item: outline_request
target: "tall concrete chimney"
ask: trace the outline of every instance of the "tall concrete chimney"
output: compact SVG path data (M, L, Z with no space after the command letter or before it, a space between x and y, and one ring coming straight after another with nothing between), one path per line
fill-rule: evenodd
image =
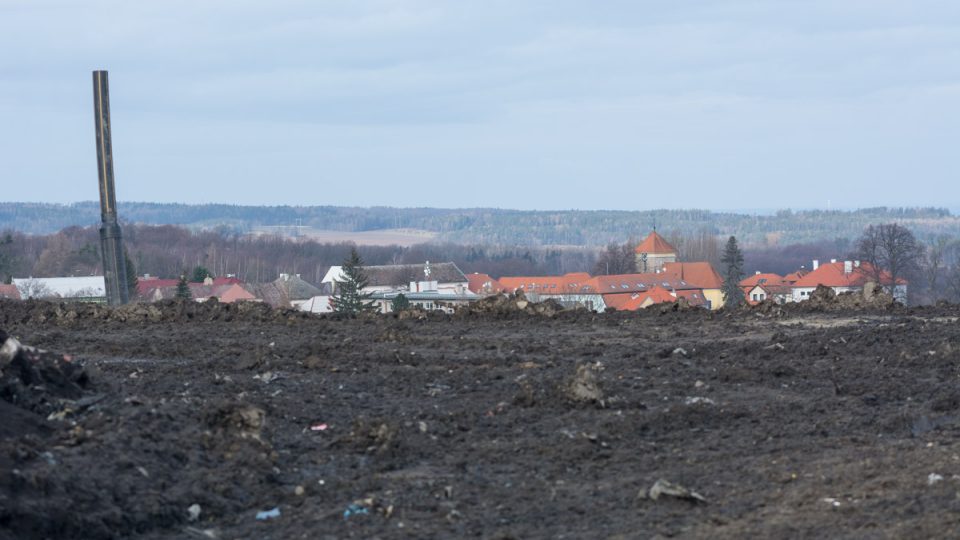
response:
M125 262L121 232L117 216L113 166L109 103L108 72L99 70L93 72L94 109L100 198L101 214L100 238L107 302L112 306L128 303L128 289Z

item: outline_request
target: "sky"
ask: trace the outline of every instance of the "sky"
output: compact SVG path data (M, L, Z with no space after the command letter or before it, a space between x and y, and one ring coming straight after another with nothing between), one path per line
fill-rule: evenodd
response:
M160 3L107 0L0 0L0 200L66 203L98 199L91 70L109 70L117 197L122 201L296 205L642 210L663 208L748 209L908 206L960 207L960 3L955 0L605 0L601 2L562 0L168 0Z

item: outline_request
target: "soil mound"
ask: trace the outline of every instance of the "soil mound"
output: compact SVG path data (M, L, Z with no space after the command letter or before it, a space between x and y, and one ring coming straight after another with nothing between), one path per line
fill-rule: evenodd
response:
M195 321L224 321L263 322L306 319L313 316L306 312L290 309L277 309L260 302L221 303L213 300L203 302L175 300L147 304L135 303L114 308L98 304L59 302L36 300L21 301L0 300L0 325L35 323L50 323L63 326L70 326L82 321L94 320L127 323L186 322Z
M34 413L46 415L57 409L66 401L76 400L82 397L90 382L86 372L82 366L73 362L70 357L23 345L19 341L0 330L0 339L3 343L0 349L0 399L20 408Z
M459 307L455 313L459 315L492 315L496 317L507 317L517 315L530 315L548 317L552 317L565 310L564 306L554 299L548 299L541 302L530 302L522 291L518 290L514 293L507 295L497 295L489 296L465 306Z
M769 299L750 308L754 312L769 316L783 316L792 312L808 313L813 312L847 312L851 311L870 312L895 310L904 307L895 301L892 295L884 291L874 283L870 282L864 286L863 291L851 291L837 294L832 288L821 285L811 292L808 299L797 303L778 304Z

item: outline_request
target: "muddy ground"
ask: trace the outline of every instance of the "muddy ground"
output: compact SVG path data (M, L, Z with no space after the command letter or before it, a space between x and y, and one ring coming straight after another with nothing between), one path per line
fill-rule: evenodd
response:
M761 308L730 314L650 309L640 313L472 314L349 319L321 318L260 308L186 303L124 310L32 302L1 302L0 327L20 341L52 352L25 351L0 366L0 538L535 538L950 537L960 531L960 307L868 311ZM660 479L694 490L707 501L663 495L653 500L648 490Z

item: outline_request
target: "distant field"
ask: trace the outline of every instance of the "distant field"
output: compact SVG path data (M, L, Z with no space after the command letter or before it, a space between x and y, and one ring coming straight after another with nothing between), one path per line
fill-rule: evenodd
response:
M254 227L252 234L257 235L264 235L277 234L286 237L310 239L322 243L352 242L358 245L397 245L406 247L431 241L438 236L436 232L414 229L388 229L369 231L342 231L315 229L308 227Z

